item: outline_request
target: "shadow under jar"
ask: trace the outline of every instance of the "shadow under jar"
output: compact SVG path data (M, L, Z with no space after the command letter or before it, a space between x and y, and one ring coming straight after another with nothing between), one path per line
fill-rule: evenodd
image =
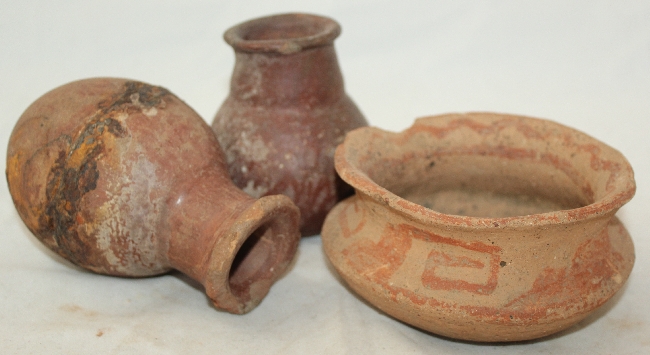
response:
M634 264L634 249L630 236L613 214L635 194L635 184L631 166L618 151L580 132L547 120L490 113L470 113L421 118L409 129L400 133L389 133L376 128L361 128L350 133L336 151L335 164L340 177L355 188L356 195L338 204L327 217L322 234L326 254L343 279L360 295L385 312L405 322L440 335L472 341L516 341L537 338L565 329L581 320L612 297L623 286Z

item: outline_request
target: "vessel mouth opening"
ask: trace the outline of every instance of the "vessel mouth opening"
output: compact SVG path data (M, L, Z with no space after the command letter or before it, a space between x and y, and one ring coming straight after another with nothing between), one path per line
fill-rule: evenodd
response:
M251 285L261 280L273 279L278 270L275 270L276 265L286 259L286 254L290 251L286 242L283 241L284 235L277 232L280 227L275 219L261 225L251 233L238 250L231 265L228 277L228 284L233 295L238 298L247 298L250 291Z
M294 258L300 240L299 223L299 210L288 197L281 195L272 195L263 197L257 200L243 213L239 217L240 227L235 227L239 236L237 249L231 260L228 271L227 284L230 291L230 297L234 297L239 305L238 313L246 313L256 306L268 292L274 282L286 272Z
M284 14L254 19L235 26L225 32L224 40L236 49L247 52L266 52L293 53L305 48L320 46L330 44L340 33L340 27L337 22L329 18L314 15L298 13L294 14Z
M316 36L325 30L324 26L320 22L310 21L306 21L300 18L296 18L292 21L280 21L276 22L262 21L250 25L242 34L242 38L249 41L268 40L291 39Z
M578 194L559 196L550 196L534 191L501 191L499 186L484 189L466 185L423 192L396 192L397 195L409 201L434 211L445 214L468 217L491 218L505 218L547 213L563 210L568 210L588 206L589 202L583 202Z
M513 222L526 224L529 216L547 214L563 220L599 215L617 209L634 195L635 187L632 170L621 154L612 148L580 132L550 121L518 116L483 113L453 114L419 119L413 127L401 133L393 133L374 128L361 129L349 133L344 144L337 151L336 164L341 176L356 189L370 196L378 202L390 204L428 220L437 213L439 218L461 218L464 223L486 224L486 219L508 219Z
M440 153L429 152L424 154L414 154L405 166L416 178L410 178L405 176L399 179L385 179L385 173L379 174L374 170L370 173L378 184L394 194L408 201L443 214L467 217L490 218L504 218L526 216L580 208L594 203L593 181L578 173L570 174L552 164L543 163L536 159L513 157L513 152L503 147L472 148L472 153L462 149L453 149Z
M294 258L300 240L299 225L299 210L288 197L281 195L272 195L259 198L239 212L234 223L229 226L229 231L221 234L213 248L208 267L205 284L207 293L217 308L236 314L243 314L249 312L259 304L269 291L272 285L286 272Z

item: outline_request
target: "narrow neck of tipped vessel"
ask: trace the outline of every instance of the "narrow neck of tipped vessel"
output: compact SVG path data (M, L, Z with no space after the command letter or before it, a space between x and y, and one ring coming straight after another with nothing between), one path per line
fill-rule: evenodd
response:
M300 237L298 227L299 211L286 196L269 196L255 200L221 177L207 174L196 181L178 186L179 194L170 200L170 212L169 220L172 231L167 256L171 266L202 284L211 300L217 308L238 314L249 312L264 298L271 286L284 271L294 256Z

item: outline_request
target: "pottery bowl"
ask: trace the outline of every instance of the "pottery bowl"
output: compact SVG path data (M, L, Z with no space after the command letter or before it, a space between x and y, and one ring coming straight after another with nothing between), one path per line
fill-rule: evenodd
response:
M476 341L515 341L537 338L565 329L581 320L612 297L624 284L634 264L634 249L630 236L613 214L634 195L635 185L632 168L618 151L585 134L548 120L489 113L470 113L421 118L405 132L393 133L370 127L358 129L350 133L336 151L335 166L342 179L355 188L356 195L338 204L327 217L322 235L325 252L338 272L354 291L391 316L428 331L448 337Z

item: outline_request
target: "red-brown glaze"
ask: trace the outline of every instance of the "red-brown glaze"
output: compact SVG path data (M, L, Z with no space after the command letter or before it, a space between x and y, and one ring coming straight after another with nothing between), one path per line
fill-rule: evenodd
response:
M104 78L78 81L54 89L34 102L20 118L11 136L7 156L7 179L15 205L29 229L47 246L71 262L98 273L120 276L147 276L163 273L173 268L183 271L206 286L206 291L217 307L236 313L246 312L258 304L293 256L298 242L297 211L287 198L277 197L255 201L234 186L227 174L224 156L211 130L195 112L166 89L134 81ZM258 227L269 231L264 238L276 244L270 248L262 248L270 257L268 264L259 267L278 271L250 277L251 285L234 294L229 290L240 285L230 268L245 241ZM245 261L238 270L254 264Z
M486 254L489 254L489 264L468 256L448 254L434 249L430 252L426 262L425 269L421 278L423 285L430 289L449 290L460 290L480 294L491 294L495 289L497 285L500 258L498 254L501 250L501 247L487 245L478 242L468 243L417 230L410 226L403 225L399 227L403 230L412 230L410 233L416 238L424 236L425 240L430 243L438 243L454 245L467 250L471 250ZM474 283L459 279L451 279L437 275L436 269L440 267L468 268L486 272L489 276L485 283Z
M482 294L490 294L496 287L500 260L498 254L501 248L477 242L469 243L444 237L431 233L427 233L411 226L403 224L395 227L388 225L382 234L382 237L378 243L373 243L363 239L342 251L343 255L347 256L348 262L356 271L376 282L384 284L403 263L408 252L412 248L411 239L420 239L432 244L434 249L436 243L452 245L464 249L489 254L490 263L487 265L479 260L464 256L457 256L433 250L429 253L421 279L423 285L431 289L454 290L460 290ZM436 267L449 267L447 266L480 269L486 269L489 274L487 282L483 284L471 283L463 280L442 278L436 275ZM347 235L342 227L343 238ZM370 275L367 270L374 270Z
M343 81L333 44L340 31L339 25L331 19L305 14L287 14L255 19L238 25L226 31L224 38L235 50L236 62L231 82L230 94L216 114L212 126L226 154L230 174L235 184L254 197L276 194L283 194L291 198L301 210L301 231L303 235L319 234L325 216L338 200L351 194L352 190L337 177L333 164L334 149L349 130L368 125L360 112L344 91Z
M517 325L523 322L530 324L542 323L554 318L564 318L562 312L571 311L582 313L599 306L610 297L601 297L596 293L604 293L611 296L615 288L619 287L622 281L622 272L629 267L628 262L621 254L612 249L609 233L605 229L598 238L586 242L579 247L573 256L571 265L567 268L560 269L550 268L544 268L529 290L501 307L458 306L451 302L445 302L434 299L427 300L430 306L448 309L457 309L462 310L475 317L481 317L483 321L488 323ZM405 295L415 304L423 305L422 298L407 289L391 286L379 279L372 279L373 282L382 283L382 286L390 290L393 300L399 294ZM624 233L620 224L616 226L618 233ZM468 288L463 290L473 292Z
M402 266L408 252L411 248L412 239L410 235L406 234L397 233L392 227L388 226L386 231L382 235L380 240L376 243L362 239L342 251L342 254L347 257L348 264L366 277L376 282L385 284L397 269Z
M392 316L423 329L454 338L479 341L513 341L537 338L562 330L581 320L609 299L619 290L629 275L634 261L634 249L629 235L612 215L634 195L635 187L631 166L620 153L588 136L550 121L504 115L475 113L419 119L411 129L396 135L371 128L363 128L350 133L335 155L336 167L342 178L356 188L357 194L336 206L326 220L322 235L324 249L335 268L356 292ZM472 217L440 213L400 197L416 193L435 194L437 186L442 188L490 189L536 194L542 191L552 198L563 199L570 195L567 203L582 205L548 212L504 217ZM509 200L515 210L521 200Z
M339 223L341 228L342 236L345 238L349 238L353 235L358 233L364 228L366 221L365 217L366 213L366 210L359 207L358 203L353 203L352 208L354 209L354 213L361 213L360 219L359 223L355 225L352 230L350 223L348 219L347 209L350 208L350 205L344 205L344 212L339 215Z

